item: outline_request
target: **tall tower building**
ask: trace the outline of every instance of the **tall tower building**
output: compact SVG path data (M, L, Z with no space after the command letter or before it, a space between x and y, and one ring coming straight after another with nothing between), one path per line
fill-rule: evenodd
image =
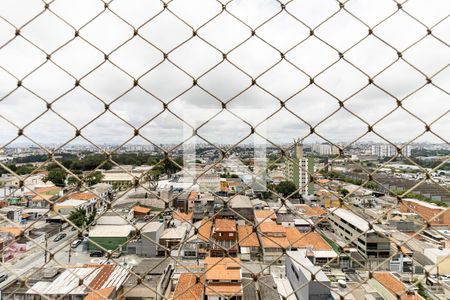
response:
M303 146L301 140L294 140L295 146L295 156L288 159L286 163L286 169L287 177L290 181L294 182L295 186L299 189L299 193L303 195L310 195L314 194L314 184L309 179L310 174L312 175L314 171L314 159L304 156Z

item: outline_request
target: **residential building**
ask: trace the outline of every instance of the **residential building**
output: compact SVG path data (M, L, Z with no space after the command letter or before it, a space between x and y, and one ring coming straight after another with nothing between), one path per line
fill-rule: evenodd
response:
M214 222L213 235L214 240L211 244L211 248L210 253L212 257L218 257L227 256L227 251L229 256L237 257L237 226L235 220L227 219L218 219L216 218Z
M205 294L207 300L219 300L230 299L241 300L243 292L242 283L242 276L240 260L237 258L223 258L207 257L204 261L206 271L205 278Z
M130 241L128 244L128 254L134 254L145 257L157 257L158 253L160 238L164 230L164 223L156 222L151 222L149 223L137 224L137 227L142 229L140 229L141 236L136 240Z
M247 221L253 222L254 220L254 211L252 203L249 197L248 196L240 195L233 195L235 196L231 196L228 204L231 209L235 214L238 219L243 219Z
M179 248L186 237L188 232L188 228L189 227L184 224L177 227L166 228L161 235L159 241L160 246L159 247L159 254L161 255L165 255L167 250L177 249Z
M151 208L146 207L138 205L137 205L132 208L133 216L134 218L139 219L143 219L147 217L150 213L151 212Z
M329 143L315 143L311 145L311 149L313 153L314 152L320 155L339 155L339 148L336 146Z
M405 213L415 213L421 216L424 222L428 222L433 225L441 225L450 226L450 210L447 208L423 201L415 199L402 199L400 206L400 212Z
M190 235L182 246L182 253L181 255L185 258L204 258L209 255L210 246L211 242L211 236L212 222L206 219L195 223L194 225L196 229L197 234Z
M256 260L260 258L261 251L260 250L260 243L257 234L253 229L253 226L249 225L238 225L238 237L239 251L240 255L239 256L242 261Z
M396 155L397 153L397 149L394 145L388 144L376 144L371 146L371 154L380 158L391 157ZM404 145L403 147L402 145L401 154L406 157L412 156L411 155L411 146L409 145Z
M202 300L204 296L204 276L201 274L185 273L181 273L178 280L173 296L173 299L178 300Z
M330 210L329 220L331 227L335 233L349 243L354 245L358 250L368 261L370 267L374 267L380 262L385 260L390 256L391 242L382 229L375 225L372 226L369 222L351 211L341 208L335 208Z
M260 234L260 240L263 253L263 258L264 262L271 263L282 263L285 257L283 255L283 251L290 248L290 244L287 238L286 228L271 221L262 222L258 227Z
M268 220L275 221L277 220L277 216L273 210L263 209L265 210L256 210L254 211L256 223L260 223L265 221Z
M132 267L133 274L128 277L123 286L123 291L121 294L122 300L162 300L167 299L167 292L174 270L174 266L170 262L170 260L163 258L149 258L143 260L138 264Z
M305 196L314 194L314 184L310 180L310 176L312 176L314 172L314 159L304 156L303 147L299 141L295 141L295 157L288 158L286 162L286 171L288 180L292 181L299 190L300 194Z
M410 289L406 286L398 279L391 273L387 272L374 272L372 278L368 280L369 285L377 291L384 299L393 300L399 299L404 300L425 300L420 295L416 294L414 290Z
M330 289L331 285L330 281L321 269L321 268L314 265L306 256L306 251L288 251L285 263L286 271L286 275L294 289L297 299L320 300L326 300L330 299L331 295Z

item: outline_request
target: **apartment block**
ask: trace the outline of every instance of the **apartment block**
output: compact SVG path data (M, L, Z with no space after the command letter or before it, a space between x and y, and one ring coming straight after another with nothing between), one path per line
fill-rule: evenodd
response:
M377 263L386 259L390 256L391 243L389 238L383 234L383 230L378 228L375 224L374 229L370 229L369 223L367 221L351 211L341 208L336 208L331 210L331 213L329 217L329 221L332 228L336 234L355 246L360 254L364 256L367 259L370 266L375 266Z

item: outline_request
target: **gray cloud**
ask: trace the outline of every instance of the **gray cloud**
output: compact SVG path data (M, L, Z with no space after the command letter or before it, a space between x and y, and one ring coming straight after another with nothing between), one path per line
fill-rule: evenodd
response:
M133 136L134 127L141 127L141 135L156 143L174 143L183 141L189 126L197 127L222 110L221 101L226 102L244 92L226 105L228 110L254 126L263 121L255 131L278 143L291 142L293 138L306 136L310 133L309 125L314 126L339 107L339 100L351 99L344 102L345 107L372 124L396 106L396 101L381 89L402 100L432 78L433 83L402 101L405 108L429 124L450 110L448 65L450 56L450 19L443 20L450 10L450 3L444 0L425 5L421 1L409 0L402 7L410 16L401 11L380 25L376 24L397 10L396 3L388 1L350 0L344 6L351 13L340 10L337 1L289 1L284 12L276 0L236 0L226 5L228 9L208 24L202 25L223 10L217 1L171 1L168 6L182 21L163 8L163 2L139 0L113 0L106 11L101 1L79 1L57 0L49 8L69 24L47 11L21 29L21 35L2 47L15 34L15 30L45 9L40 1L8 1L0 2L1 16L14 26L0 18L0 107L1 145L17 136L17 129L1 118L6 119L21 127L46 110L46 102L54 102L51 108L78 128L101 116L82 130L82 134L96 143L120 143ZM62 143L73 137L76 129L50 111L24 130L26 134L40 143ZM224 111L199 130L199 134L215 143L235 142L248 134L250 127L228 112ZM408 141L424 131L424 124L403 110L399 109L375 126L375 130L392 141ZM350 141L367 131L367 125L342 109L316 128L318 133L334 141ZM449 114L431 125L431 129L448 141ZM188 126L167 111L148 124L148 120L158 115L163 109L163 102L170 103L167 109L186 120ZM307 125L283 108L270 119L263 120L280 108L280 100L297 115L305 120ZM314 85L309 86L310 78L337 98L332 97ZM374 84L351 96L367 84L368 76L374 77ZM266 92L256 86L251 87L252 79L237 68L249 74ZM107 62L103 56L130 39L126 44L110 54ZM420 138L443 142L430 133ZM123 120L104 110L104 102ZM352 46L368 34L369 25L375 34ZM330 67L339 58L338 51L343 53L345 59ZM263 40L251 36L251 27ZM17 86L17 79L24 85L8 95ZM144 139L136 138L131 143L145 143ZM364 139L378 139L371 132ZM56 50L47 62L45 54ZM139 29L139 36L133 37L134 28ZM100 13L99 17L84 27L86 23ZM323 24L319 25L335 12L339 12ZM75 87L75 80L80 80L82 87ZM133 88L134 79L139 80L139 86ZM79 34L85 41L73 34L81 28ZM316 134L309 140L322 140ZM432 29L433 35L427 35L427 27ZM402 59L398 58L397 51L403 51ZM222 52L227 53L227 60L223 61ZM281 59L280 51L285 52L285 60ZM24 39L29 40L44 51L40 50ZM193 30L197 30L197 37L192 38ZM307 37L313 29L316 36ZM366 25L354 18L350 13L362 20ZM169 61L164 59L163 53L168 54ZM80 137L71 143L84 141ZM234 48L249 38L241 47ZM199 86L193 86L194 77ZM394 62L387 70L377 74ZM278 13L271 21L264 22ZM26 75L42 64L40 68Z

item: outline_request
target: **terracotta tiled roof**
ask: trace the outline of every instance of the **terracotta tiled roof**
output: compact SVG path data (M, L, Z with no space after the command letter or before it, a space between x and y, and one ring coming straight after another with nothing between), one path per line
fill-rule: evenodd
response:
M189 194L188 199L188 201L193 201L197 199L198 193L198 192L193 191Z
M225 219L215 219L215 231L218 232L231 232L236 231L236 222L235 220Z
M198 230L198 238L202 239L202 240L207 242L210 240L211 236L212 222L208 220L203 220Z
M143 207L138 205L133 207L133 211L136 213L147 214L151 211L151 208Z
M176 287L174 293L173 300L201 300L203 296L203 291L204 277L199 274L187 273L181 273ZM198 282L196 281L198 277Z
M406 295L405 290L406 292L406 288L404 284L398 279L395 276L388 272L374 272L372 277L376 280L388 290L395 296L400 296L400 299L405 300L423 300L423 298L419 295Z
M255 217L259 219L267 219L276 220L276 215L274 211L268 210L256 210L255 213Z
M319 207L315 206L309 206L305 204L300 204L296 205L296 207L302 210L305 216L312 217L319 217L327 214L327 212L323 209Z
M283 248L288 249L290 246L289 240L285 237L268 237L264 236L262 237L261 237L264 248Z
M234 280L241 280L241 274L240 259L236 258L207 257L206 259L205 257L206 278L207 281L212 280L227 280L225 281Z
M253 232L253 227L249 225L240 225L242 226L238 226L238 232L239 246L244 247L260 247L260 245L256 232Z
M207 285L205 290L205 294L209 296L225 296L242 295L242 288L241 284L237 283L232 284L226 283L215 283L213 284L209 284Z
M0 232L10 233L16 237L20 236L22 234L23 230L21 228L15 227L0 227Z
M184 222L192 222L193 216L193 212L184 213L175 211L173 213L173 219Z
M286 233L286 229L284 226L274 223L276 222L271 221L267 221L262 223L258 226L261 232L264 233L278 233L276 234L284 233L284 234Z
M45 194L51 192L58 192L62 189L61 188L54 186L50 186L46 187L39 187L34 189L34 191L30 191L25 193L25 195L26 195Z
M67 195L67 198L71 199L80 200L89 200L97 198L98 197L94 194L89 192L84 192L86 193L74 193Z
M298 229L291 227L286 228L287 237L292 247L299 248L310 248L316 251L329 251L333 250L332 248L319 233L315 232L301 233Z

